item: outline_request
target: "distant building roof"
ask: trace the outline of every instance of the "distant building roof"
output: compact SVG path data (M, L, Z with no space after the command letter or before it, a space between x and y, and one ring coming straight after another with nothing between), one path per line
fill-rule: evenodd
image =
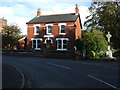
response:
M72 22L76 21L76 19L80 16L78 14L74 13L71 13L67 14L62 14L54 15L50 15L42 16L42 15L38 17L33 18L33 19L26 23L27 24L41 23L48 23L61 22Z

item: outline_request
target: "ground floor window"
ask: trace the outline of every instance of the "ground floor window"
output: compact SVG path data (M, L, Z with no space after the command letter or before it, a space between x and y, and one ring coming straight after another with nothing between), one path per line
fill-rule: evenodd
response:
M57 42L57 50L67 50L67 46L68 38L56 38Z
M42 39L40 38L34 38L30 39L32 40L32 48L36 50L41 50L41 43Z

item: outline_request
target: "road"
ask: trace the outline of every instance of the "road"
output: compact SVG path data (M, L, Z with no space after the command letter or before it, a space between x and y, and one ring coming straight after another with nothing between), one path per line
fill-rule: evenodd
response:
M80 61L66 60L47 58L28 57L10 56L3 56L2 59L3 63L6 63L14 66L18 68L22 71L25 76L27 81L26 83L26 87L29 88L109 88L118 89L118 63L116 62L99 62L93 61L95 62L89 61Z

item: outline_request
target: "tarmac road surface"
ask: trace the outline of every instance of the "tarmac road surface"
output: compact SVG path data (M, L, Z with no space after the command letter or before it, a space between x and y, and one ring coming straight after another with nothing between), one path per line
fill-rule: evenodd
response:
M119 77L118 70L118 62L114 62L88 61L78 61L59 59L46 58L30 57L9 56L7 56L3 55L5 56L2 57L3 63L11 65L17 67L24 75L26 79L25 84L26 84L25 87L30 88L104 88L119 89L118 83ZM3 78L5 78L4 75Z

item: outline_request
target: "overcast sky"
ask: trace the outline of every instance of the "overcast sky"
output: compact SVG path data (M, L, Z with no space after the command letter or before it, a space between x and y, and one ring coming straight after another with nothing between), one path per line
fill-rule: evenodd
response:
M89 15L88 8L91 4L91 0L65 0L61 1L55 0L2 0L0 3L0 18L4 17L8 21L8 25L10 25L17 24L21 29L23 35L27 34L27 27L26 22L27 22L36 16L37 9L39 8L41 9L41 13L42 15L51 14L55 14L70 13L74 13L75 11L75 5L78 4L81 18L82 24L83 24L86 19L84 18Z

